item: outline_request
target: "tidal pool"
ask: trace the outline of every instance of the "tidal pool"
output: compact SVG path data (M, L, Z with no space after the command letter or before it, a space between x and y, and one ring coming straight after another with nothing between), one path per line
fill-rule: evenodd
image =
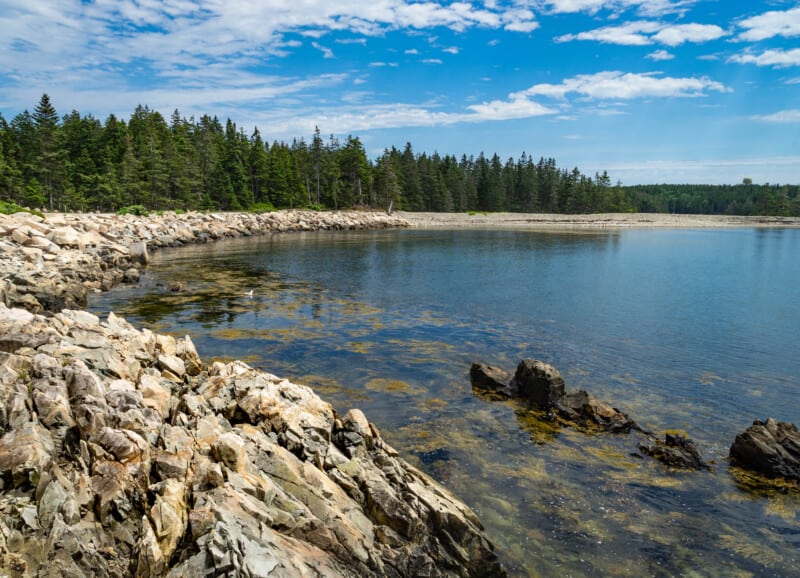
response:
M789 229L722 229L547 232L515 230L332 232L275 235L158 252L139 285L94 296L89 309L100 315L112 310L137 325L173 335L191 334L203 359L238 359L313 387L341 413L358 406L404 456L449 487L479 514L513 576L796 576L800 545L799 493L752 488L747 479L730 471L726 458L731 441L758 417L800 422L800 357L796 346L800 316L800 231ZM684 429L714 466L712 472L675 472L634 455L639 435L590 434L553 425L519 402L498 400L473 392L468 374L471 361L483 361L512 371L522 357L539 358L560 368L569 389L585 388L653 430ZM178 279L187 289L173 294L165 286Z

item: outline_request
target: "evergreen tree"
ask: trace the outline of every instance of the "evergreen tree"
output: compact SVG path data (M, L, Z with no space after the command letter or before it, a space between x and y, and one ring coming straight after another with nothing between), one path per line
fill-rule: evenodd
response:
M33 120L36 131L36 142L37 146L35 159L38 179L49 202L49 208L52 210L61 192L61 180L63 173L58 138L58 116L47 94L43 94L34 111Z

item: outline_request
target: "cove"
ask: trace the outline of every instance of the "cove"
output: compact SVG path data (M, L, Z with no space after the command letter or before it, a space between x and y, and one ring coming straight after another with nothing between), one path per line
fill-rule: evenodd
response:
M257 367L308 384L341 413L352 407L363 409L390 444L461 497L478 513L513 575L635 576L712 575L794 575L800 544L797 495L743 490L728 470L726 455L732 439L756 418L800 422L796 401L800 388L800 358L795 351L800 322L800 229L740 229L544 232L525 230L427 230L301 233L227 241L159 252L138 286L93 296L89 309L101 315L112 310L138 326L178 336L190 333L202 358L241 359ZM470 362L480 360L512 369L521 357L537 357L558 367L570 387L587 389L650 428L685 430L715 465L713 472L674 473L654 462L630 456L637 443L634 436L596 435L550 427L517 402L490 400L474 395L468 377ZM181 281L186 290L176 294L166 288L171 281Z

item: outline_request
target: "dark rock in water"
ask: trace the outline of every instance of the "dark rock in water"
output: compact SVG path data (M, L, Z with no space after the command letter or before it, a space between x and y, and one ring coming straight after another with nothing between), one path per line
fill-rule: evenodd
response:
M710 469L710 465L703 460L693 441L689 438L680 434L666 433L663 441L652 436L650 436L638 444L639 451L646 455L654 458L668 466L674 468L694 470Z
M784 478L792 480L800 480L800 433L794 424L769 419L765 422L757 420L744 432L738 435L732 445L729 453L732 464L741 468L754 471L770 478Z
M641 430L637 423L622 412L599 400L585 391L581 390L577 392L566 394L557 401L555 408L560 417L588 428L599 429L613 433L629 433L632 429Z
M551 365L538 360L528 359L523 359L518 366L510 386L516 389L520 397L527 399L540 409L548 409L555 405L565 394L565 381L557 369Z
M453 459L452 453L446 448L438 448L433 450L422 452L418 452L417 454L420 460L424 465L429 466L437 462L447 462Z
M519 364L513 378L509 380L509 374L502 369L481 363L473 363L470 370L471 381L474 388L499 394L506 397L520 398L530 402L534 409L547 412L550 416L579 427L616 433L627 433L633 430L643 431L637 423L622 412L599 400L592 395L582 390L568 394L565 389L565 382L559 371L551 365L541 361L532 359L524 359Z
M473 363L470 370L470 376L473 386L485 390L496 392L506 397L514 397L517 393L516 388L512 387L511 382L511 375L506 371L500 368L481 363Z

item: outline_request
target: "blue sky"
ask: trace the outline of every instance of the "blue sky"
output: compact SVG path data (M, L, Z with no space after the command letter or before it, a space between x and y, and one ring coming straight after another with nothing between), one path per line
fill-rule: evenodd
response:
M576 166L586 173L605 170L625 184L662 182L737 183L747 176L755 182L800 183L800 0L488 0L471 2L375 0L0 0L0 111L9 120L24 109L32 110L45 91L61 115L74 109L104 120L110 112L126 119L140 103L169 116L176 108L185 116L209 114L234 120L249 133L255 125L268 140L309 139L316 125L324 135L358 135L373 159L385 148L411 142L416 152L455 154L498 153L503 159L523 153L554 158L564 168Z

